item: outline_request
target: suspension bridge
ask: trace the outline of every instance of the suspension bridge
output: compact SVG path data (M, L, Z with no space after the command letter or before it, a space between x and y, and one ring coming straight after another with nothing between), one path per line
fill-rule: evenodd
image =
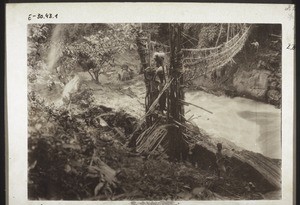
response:
M205 48L181 49L183 58L182 59L183 70L185 71L185 77L190 80L212 72L222 68L230 62L234 62L233 58L241 51L245 44L248 38L251 29L251 25L243 24L239 24L239 29L235 29L232 31L230 31L230 24L228 24L227 41L215 46L216 47ZM158 43L150 40L149 45L149 57L153 52L155 45L159 45L163 47L164 51L168 54L169 46L164 44ZM184 33L182 35L186 38L193 38ZM221 24L220 32L221 33L222 26ZM219 41L220 33L219 35L217 41ZM231 33L231 39L229 37Z

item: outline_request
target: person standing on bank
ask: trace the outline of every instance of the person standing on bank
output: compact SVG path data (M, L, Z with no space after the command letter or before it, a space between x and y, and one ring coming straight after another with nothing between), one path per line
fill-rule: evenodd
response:
M223 163L225 163L225 159L223 154L222 153L222 145L223 144L219 143L217 145L216 161L217 167L217 171L218 177L219 179L223 177L220 175L224 175L226 172L225 164Z
M164 63L165 53L158 48L160 47L157 47L158 52L154 52L153 57L155 61L156 68L155 81L157 81L159 83L158 88L159 92L163 89L164 85L166 82L165 74L165 70ZM159 100L159 108L162 113L164 109L165 111L166 103L166 93L163 93Z

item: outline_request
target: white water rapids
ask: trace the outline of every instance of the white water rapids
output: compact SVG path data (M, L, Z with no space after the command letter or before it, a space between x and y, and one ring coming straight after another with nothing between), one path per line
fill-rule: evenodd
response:
M268 157L281 159L281 110L274 107L274 106L243 98L230 98L223 96L218 97L201 91L191 92L185 94L185 101L198 105L214 113L211 114L196 107L190 105L190 106L185 107L186 115L187 119L193 115L192 119L197 125L208 133L213 137L221 137L229 140L233 142L237 145L248 150L261 153Z

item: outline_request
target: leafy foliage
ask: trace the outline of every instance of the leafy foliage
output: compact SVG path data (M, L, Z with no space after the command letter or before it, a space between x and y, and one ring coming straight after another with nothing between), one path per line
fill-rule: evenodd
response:
M219 30L219 25L217 24L205 24L202 28L199 34L199 39L198 46L201 47L213 47L215 42L216 37L217 38Z
M45 43L51 34L51 27L50 25L42 24L31 24L29 25L28 26L28 39L30 39L32 41L39 43Z
M33 92L28 95L30 101L29 114L29 138L28 142L29 158L29 164L33 166L29 170L29 198L54 198L61 197L65 199L80 199L83 197L92 196L93 189L103 177L100 173L90 173L89 166L91 162L95 146L95 137L101 133L101 126L96 124L92 125L85 121L83 117L91 108L85 109L81 112L72 112L63 107L58 109L50 105L46 105L43 99L40 98ZM84 106L93 100L88 90L84 90L75 97L74 103L81 107ZM91 121L98 115L104 111L100 108L94 109L93 116L89 116ZM87 102L82 103L84 96Z
M92 78L97 82L99 82L99 75L108 72L113 65L114 67L114 56L125 51L129 46L129 42L132 41L131 30L126 24L123 26L112 24L105 28L100 30L96 33L86 36L79 40L66 46L65 50L71 58L75 61L81 66L84 71L88 71Z
M88 90L82 89L83 95L73 96L77 99L72 102L81 109L69 110L62 108L56 108L52 105L46 105L44 100L40 98L33 92L28 95L29 101L29 137L28 141L29 159L29 199L54 199L58 200L91 199L126 199L142 197L144 199L176 199L178 192L186 190L185 186L187 182L193 186L200 186L203 182L203 175L196 169L181 164L175 165L164 159L150 159L145 161L139 156L131 155L123 144L127 141L120 133L115 131L115 128L121 130L127 126L123 123L129 120L135 120L131 116L123 112L114 113L111 109L99 106L94 106L92 103L85 107L86 103L82 103L82 99L92 97ZM113 185L108 182L101 171L98 171L99 161L105 162L113 169L118 170L117 180ZM99 120L105 120L108 124L103 126ZM186 180L190 177L190 183ZM89 102L94 101L90 98Z
M59 75L66 79L74 72L80 71L76 68L80 67L91 75L92 79L99 83L99 74L105 74L113 69L115 65L115 56L121 54L130 48L133 48L135 43L135 36L138 30L142 28L149 33L154 39L159 37L160 25L156 24L70 24L64 24L54 25L49 24L37 25L39 24L29 26L28 37L30 52L29 51L28 66L36 70L45 69L50 69L49 72L53 75ZM55 68L59 67L60 69L59 73L55 72ZM31 81L33 82L34 78L31 74ZM62 82L65 84L68 82Z
M51 26L48 26L44 24L30 24L27 29L28 35L27 37L28 43L27 57L28 75L29 82L34 83L37 79L40 74L40 71L46 67L45 62L43 57L46 52L48 48L47 43L47 39L50 37L51 33Z
M39 98L36 94L30 93L29 98L30 102L29 123L29 139L28 143L29 157L29 199L36 199L66 200L83 199L135 199L140 197L144 199L174 199L178 198L177 193L186 190L185 186L187 182L193 186L199 186L203 184L203 175L197 170L182 164L175 165L163 159L150 159L145 161L140 157L130 154L125 146L121 143L124 139L112 129L101 125L98 120L100 114L110 127L120 127L127 118L133 118L124 113L114 113L108 108L90 105L86 108L74 111L70 111L63 108L57 109L50 105L45 105L44 100ZM98 171L99 161L106 162L112 169L119 170L117 177L118 181L112 185L105 179L102 172ZM81 102L80 98L75 102ZM186 178L190 179L189 183Z

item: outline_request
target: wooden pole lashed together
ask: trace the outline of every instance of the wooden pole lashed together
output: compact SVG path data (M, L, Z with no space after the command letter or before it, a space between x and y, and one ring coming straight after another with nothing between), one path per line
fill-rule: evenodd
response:
M167 104L168 102L168 112L167 112L169 124L175 125L177 121L178 122L184 125L184 105L180 102L184 100L183 82L182 57L181 44L182 40L182 36L183 24L170 24L170 67L169 72L170 78L174 79L170 86L169 94ZM168 133L169 140L170 156L174 158L179 159L183 157L183 138L182 140L184 128L181 126L173 126L169 128Z

